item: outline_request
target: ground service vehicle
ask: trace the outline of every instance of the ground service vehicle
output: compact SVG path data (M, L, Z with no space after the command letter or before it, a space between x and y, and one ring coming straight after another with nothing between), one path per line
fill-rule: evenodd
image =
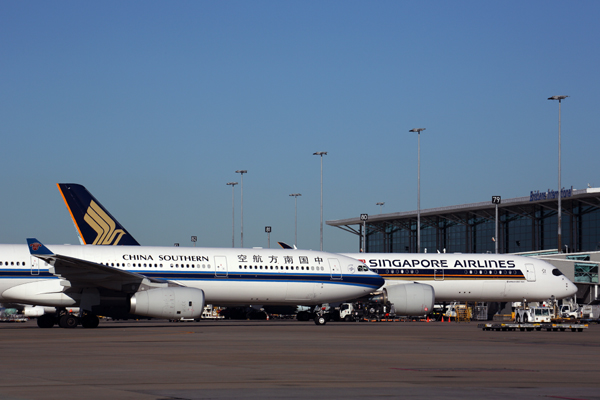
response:
M515 309L515 323L534 323L551 322L551 319L555 317L552 308L547 307L529 306L524 307Z
M569 304L563 304L560 308L560 310L559 315L563 318L578 319L581 315L577 305L573 306Z
M600 305L584 305L581 309L580 314L582 319L600 319Z

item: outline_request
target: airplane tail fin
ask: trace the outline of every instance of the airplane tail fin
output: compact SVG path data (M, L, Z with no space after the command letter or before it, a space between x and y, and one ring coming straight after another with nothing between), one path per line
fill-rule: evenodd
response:
M278 242L277 243L284 249L297 249L296 245L293 246L293 247L284 242L280 242L282 241Z
M105 245L140 245L129 233L102 205L84 186L77 184L72 184L58 183L57 185L74 223L82 244Z
M30 254L35 256L52 255L53 253L45 246L38 240L34 238L26 238L27 242L30 252Z

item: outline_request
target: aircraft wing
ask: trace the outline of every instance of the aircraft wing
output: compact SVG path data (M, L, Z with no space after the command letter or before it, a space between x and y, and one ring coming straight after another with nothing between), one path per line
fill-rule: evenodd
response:
M53 275L60 277L68 282L63 286L72 287L98 287L130 293L135 293L141 285L153 283L167 283L166 281L156 280L137 273L126 271L113 267L59 254L55 254L35 238L28 238L27 242L30 250L30 254L44 261L52 266L49 270Z

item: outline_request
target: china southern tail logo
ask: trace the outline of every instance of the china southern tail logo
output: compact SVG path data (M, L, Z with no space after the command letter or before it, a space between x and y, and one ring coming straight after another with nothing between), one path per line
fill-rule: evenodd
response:
M97 236L92 245L117 245L125 233L122 229L115 229L116 226L114 221L92 200L83 219L97 232Z

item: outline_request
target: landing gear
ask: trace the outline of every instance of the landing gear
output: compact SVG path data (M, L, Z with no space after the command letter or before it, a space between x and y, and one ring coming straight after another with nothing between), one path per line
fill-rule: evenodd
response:
M56 318L54 314L44 314L37 318L37 324L39 328L51 328L55 325L56 321Z
M37 318L37 324L39 328L51 328L57 323L62 328L66 328L70 329L75 328L80 324L85 328L96 328L99 324L99 318L94 314L90 313L80 314L80 317L69 312L65 309L60 309L57 314L44 314Z
M316 325L325 325L329 318L329 308L330 310L329 304L321 304L323 305L318 305L315 307L313 312L315 313L314 321Z
M71 314L66 314L62 316L61 316L59 320L59 326L63 328L70 328L68 329L76 328L79 323L79 318Z

